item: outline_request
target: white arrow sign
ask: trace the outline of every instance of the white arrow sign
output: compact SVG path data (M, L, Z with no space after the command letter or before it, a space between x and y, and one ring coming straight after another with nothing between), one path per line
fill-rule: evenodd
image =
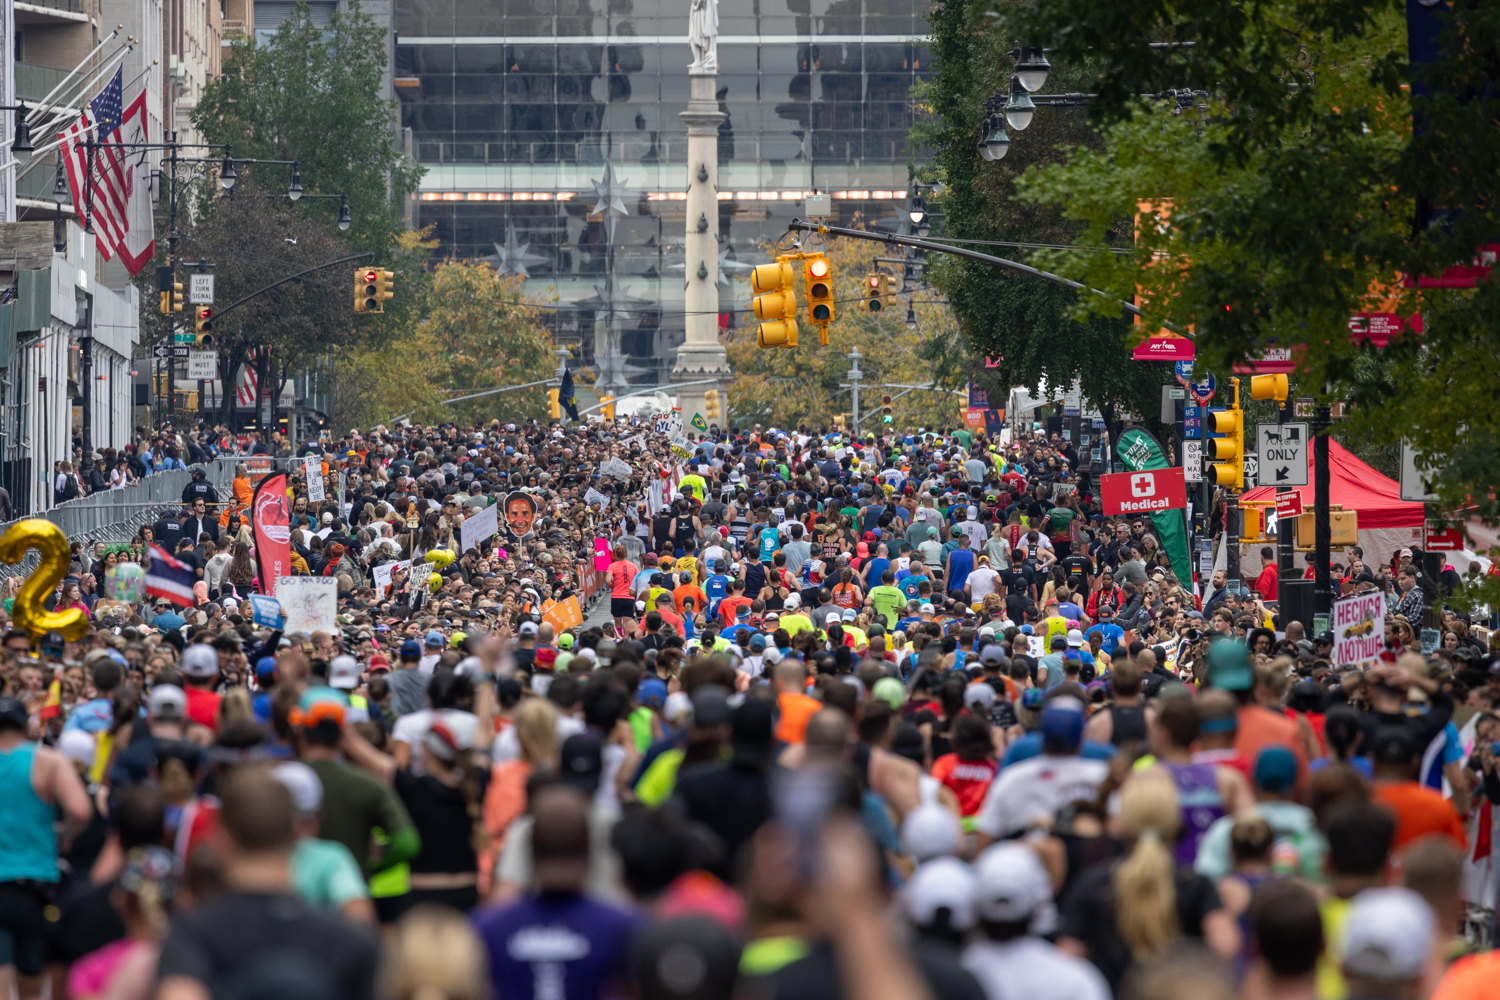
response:
M1275 487L1308 486L1308 449L1309 445L1308 424L1300 422L1281 424L1257 424L1257 456L1259 461L1258 478L1260 485Z

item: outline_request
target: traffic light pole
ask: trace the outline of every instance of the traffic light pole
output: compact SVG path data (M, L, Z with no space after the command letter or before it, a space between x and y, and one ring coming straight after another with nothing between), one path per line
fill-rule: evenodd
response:
M857 440L859 436L860 420L859 397L859 386L863 375L858 365L861 355L856 344L850 354L846 355L852 363L848 377L851 390L851 397L853 432Z
M1296 578L1294 563L1294 545L1295 529L1292 521L1277 518L1278 602L1286 602L1289 591L1288 585L1294 582ZM1278 425L1284 425L1288 422L1290 414L1289 399L1283 399L1278 407L1277 420ZM1290 487L1278 487L1277 492L1278 502L1281 496L1294 492Z

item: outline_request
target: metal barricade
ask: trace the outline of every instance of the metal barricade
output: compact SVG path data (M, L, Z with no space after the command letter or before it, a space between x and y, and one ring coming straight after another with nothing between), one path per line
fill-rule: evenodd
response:
M129 541L143 525L150 525L174 508L181 508L183 490L191 480L191 472L183 470L171 470L148 476L132 487L96 493L60 503L46 511L0 524L0 535L22 519L41 518L58 525L71 541L83 541L85 548L99 542L113 543ZM245 461L244 457L218 459L202 464L221 498L228 499L236 466ZM36 551L30 551L19 563L12 565L0 563L0 577L27 577L39 563Z

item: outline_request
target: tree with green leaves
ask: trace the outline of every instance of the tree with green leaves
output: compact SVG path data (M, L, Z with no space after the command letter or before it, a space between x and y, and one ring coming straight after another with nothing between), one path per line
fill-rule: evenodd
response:
M1040 262L1119 296L1141 288L1149 325L1191 330L1199 358L1220 372L1274 347L1294 350L1302 389L1323 399L1349 399L1355 406L1346 431L1390 452L1403 439L1429 458L1443 510L1475 513L1493 523L1500 514L1500 422L1490 401L1500 329L1500 282L1494 274L1472 287L1431 287L1451 266L1471 264L1500 239L1496 162L1500 164L1500 7L1486 0L1459 0L1418 8L1388 0L1151 0L1125 5L1108 0L1079 0L1070 4L999 5L996 31L1045 45L1055 65L1094 67L1084 88L1099 95L1091 109L1104 143L1073 151L1065 164L1036 169L1020 187L1027 204L1055 209L1081 225L1083 242L1109 239L1148 202L1156 225L1142 225L1135 255L1044 255ZM1349 335L1350 317L1371 311L1421 317L1422 332L1397 336L1383 349ZM1144 95L1187 86L1199 91L1207 114L1193 120ZM1408 51L1413 23L1420 53L1434 57L1413 62ZM1436 46L1424 43L1422 24L1435 25Z
M192 113L192 121L209 143L228 143L234 157L299 161L302 181L308 194L346 194L353 219L347 242L357 248L384 251L401 229L401 199L414 189L422 171L395 147L396 102L379 96L386 60L387 31L364 13L358 0L353 0L324 27L314 25L308 5L300 2L267 42L258 43L253 34L232 43L219 76L209 83ZM250 167L268 189L285 188L290 176L286 167ZM311 201L304 209L336 218L338 200Z
M1009 91L1011 36L996 28L988 0L945 0L930 13L934 76L919 92L930 114L915 134L922 143L938 150L935 166L922 172L941 183L934 220L939 237L990 244L970 247L997 256L1024 257L1032 246L1078 244L1084 228L1053 205L1017 200L1016 181L1029 166L1058 161L1074 146L1098 145L1098 138L1081 111L1055 110L1040 111L1022 139L1017 132L1009 156L998 162L985 161L977 150L990 96ZM1000 367L985 372L994 390L1045 383L1059 394L1077 381L1085 397L1099 407L1114 438L1128 413L1158 433L1160 387L1173 381L1168 365L1131 361L1129 339L1133 331L1116 306L1113 315L1082 315L1074 310L1079 294L1062 286L976 261L933 254L928 272L952 302L974 355L1002 359ZM1055 71L1053 84L1069 90L1087 78L1087 65ZM1128 240L1128 224L1091 241L1101 247ZM1088 256L1108 256L1108 250L1086 252Z

